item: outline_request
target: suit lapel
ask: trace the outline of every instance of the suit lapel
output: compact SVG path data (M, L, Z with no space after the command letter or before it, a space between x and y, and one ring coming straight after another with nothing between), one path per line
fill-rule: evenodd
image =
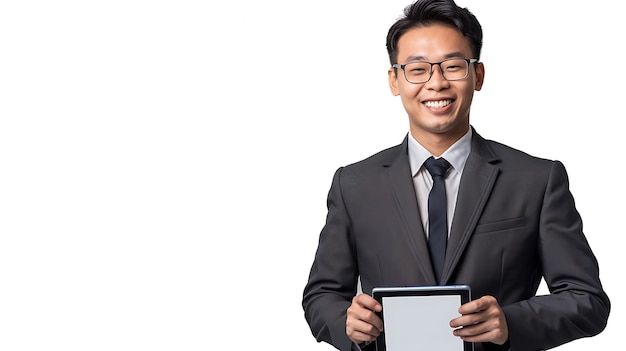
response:
M486 141L473 130L472 143L472 149L465 166L461 180L453 221L450 233L442 277L442 283L446 283L457 265L478 221L491 192L500 169L492 164L498 160L488 147Z
M412 250L417 258L422 272L428 281L427 284L436 285L436 281L430 260L430 256L425 234L421 222L408 157L408 140L406 137L404 141L401 145L399 155L393 162L383 165L388 168L387 177L389 185L395 200L396 210L399 214L405 228L405 234L407 237L407 242L410 243Z

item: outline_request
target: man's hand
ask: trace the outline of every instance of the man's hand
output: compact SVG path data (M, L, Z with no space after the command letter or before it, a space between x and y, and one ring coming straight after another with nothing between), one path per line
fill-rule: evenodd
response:
M463 304L459 309L459 313L463 316L453 319L450 323L450 327L459 329L454 330L454 335L461 337L462 340L469 342L491 342L500 345L504 344L508 339L508 328L505 316L496 299L492 296L484 296L479 299Z
M383 329L383 321L374 313L382 311L382 307L377 301L367 294L361 294L354 297L350 306L347 310L346 329L347 336L354 342L358 344L374 341L380 334Z

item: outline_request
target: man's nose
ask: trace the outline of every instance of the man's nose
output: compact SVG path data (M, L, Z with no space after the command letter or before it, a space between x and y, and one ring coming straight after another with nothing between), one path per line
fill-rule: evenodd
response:
M431 88L433 88L437 90L441 89L443 87L447 86L448 82L443 75L441 68L442 67L438 64L432 66L431 70L431 76L429 80L426 84Z

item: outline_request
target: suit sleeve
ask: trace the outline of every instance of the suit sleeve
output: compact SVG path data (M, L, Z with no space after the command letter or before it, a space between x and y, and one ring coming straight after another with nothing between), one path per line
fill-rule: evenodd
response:
M539 296L511 305L503 307L507 320L511 350L533 350L548 349L578 338L596 335L605 328L610 310L610 302L602 287L599 277L598 263L583 233L581 218L575 207L574 200L570 192L567 174L562 162L554 161L547 182L539 222L539 249L544 277L550 291L549 295Z
M309 279L304 289L302 305L305 313L305 318L317 340L326 342L341 350L352 350L353 344L346 334L346 311L356 293L356 287L358 274L351 233L350 220L345 206L341 187L342 169L336 170L327 200L328 211L325 225L321 231L317 251L310 272Z

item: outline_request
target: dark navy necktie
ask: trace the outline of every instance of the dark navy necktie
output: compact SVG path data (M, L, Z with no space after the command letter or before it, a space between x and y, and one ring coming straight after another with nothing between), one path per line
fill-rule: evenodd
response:
M425 161L425 166L433 178L433 185L428 198L428 211L429 233L428 242L433 266L438 283L440 283L444 262L447 241L448 237L447 230L447 205L444 179L447 171L451 166L449 162L443 158L436 159L431 157Z

